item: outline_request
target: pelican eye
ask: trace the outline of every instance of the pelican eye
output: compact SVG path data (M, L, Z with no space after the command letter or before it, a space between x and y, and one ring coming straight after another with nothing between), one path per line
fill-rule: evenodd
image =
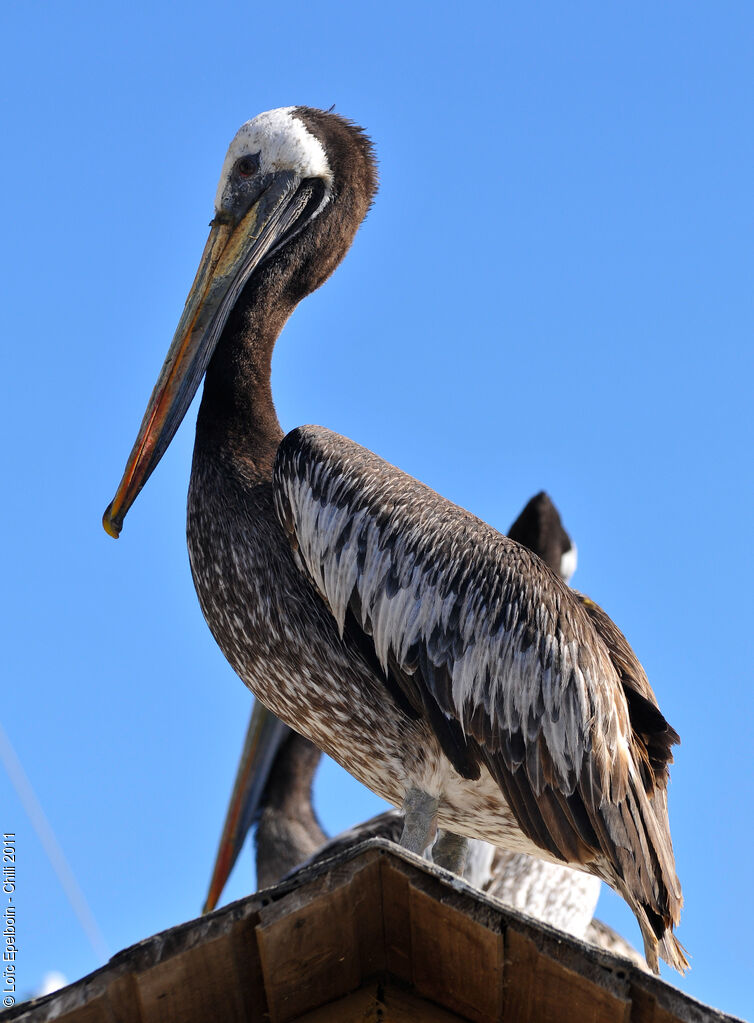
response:
M243 178L249 178L257 172L259 165L259 161L258 156L247 155L239 159L236 165L236 170L239 176Z

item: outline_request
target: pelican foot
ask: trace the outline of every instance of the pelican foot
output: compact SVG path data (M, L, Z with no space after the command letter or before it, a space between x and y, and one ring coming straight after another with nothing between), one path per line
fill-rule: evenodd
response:
M403 803L404 824L399 845L421 857L432 843L437 832L437 813L440 800L421 790L412 788L407 791Z
M469 849L469 841L465 837L440 828L435 844L432 849L432 859L439 866L462 877L466 867Z

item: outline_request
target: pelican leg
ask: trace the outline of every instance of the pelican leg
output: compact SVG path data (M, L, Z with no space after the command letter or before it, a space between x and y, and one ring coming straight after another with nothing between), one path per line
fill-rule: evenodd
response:
M403 803L404 824L400 842L401 847L422 856L434 840L437 830L437 815L439 799L421 790L412 788L407 791Z
M469 840L465 837L440 828L435 844L432 849L432 860L439 866L453 873L463 876L469 852Z

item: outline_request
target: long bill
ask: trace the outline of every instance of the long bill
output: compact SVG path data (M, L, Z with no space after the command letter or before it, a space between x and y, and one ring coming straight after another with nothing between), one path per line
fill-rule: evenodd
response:
M238 218L220 212L214 219L199 267L171 345L148 404L142 423L115 496L103 515L103 526L111 537L118 538L126 514L167 448L191 403L217 344L230 312L253 272L287 235L306 206L310 193L292 171L279 172L245 213Z
M210 912L215 908L245 840L247 834L260 808L262 799L276 755L291 731L285 724L256 700L249 724L218 848L208 893L202 913Z

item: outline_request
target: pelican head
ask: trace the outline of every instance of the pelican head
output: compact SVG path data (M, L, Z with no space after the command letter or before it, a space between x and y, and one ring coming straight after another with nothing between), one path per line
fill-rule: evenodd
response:
M222 168L208 239L184 309L115 496L102 518L104 527L113 538L119 535L125 515L167 448L189 406L226 327L231 312L239 302L259 295L261 285L274 292L285 309L280 326L297 302L321 284L330 275L345 254L376 190L376 174L370 141L358 127L338 115L304 107L285 107L266 112L245 123L231 142Z

